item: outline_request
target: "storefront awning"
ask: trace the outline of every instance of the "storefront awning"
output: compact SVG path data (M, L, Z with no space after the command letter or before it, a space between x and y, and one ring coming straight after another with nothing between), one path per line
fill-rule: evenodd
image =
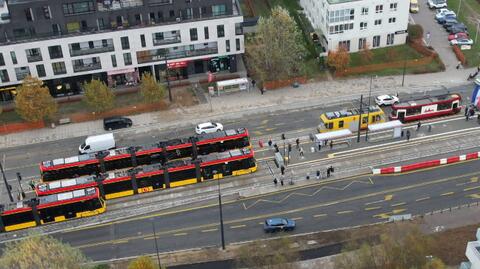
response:
M108 70L107 75L115 75L122 74L131 73L135 72L135 68L128 68L124 69L121 69L109 71Z

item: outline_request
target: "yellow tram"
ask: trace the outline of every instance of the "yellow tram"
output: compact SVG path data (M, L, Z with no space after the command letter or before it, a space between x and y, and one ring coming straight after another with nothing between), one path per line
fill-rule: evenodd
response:
M385 122L385 116L383 111L377 106L371 106L367 109L363 109L361 113L358 109L351 109L325 113L321 114L320 118L321 122L318 126L317 130L321 133L345 129L349 129L353 131L358 130L359 119L361 114L362 121L360 128L362 129L366 129L368 124L373 124L378 123Z

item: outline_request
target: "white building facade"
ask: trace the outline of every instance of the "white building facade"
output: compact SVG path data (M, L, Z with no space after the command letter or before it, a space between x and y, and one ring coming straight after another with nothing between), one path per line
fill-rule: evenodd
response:
M373 49L404 44L406 42L409 17L409 6L410 2L406 0L341 0L300 0L300 3L304 9L305 14L319 35L322 44L327 51L336 50L339 46L343 46L351 52L356 52L366 47Z

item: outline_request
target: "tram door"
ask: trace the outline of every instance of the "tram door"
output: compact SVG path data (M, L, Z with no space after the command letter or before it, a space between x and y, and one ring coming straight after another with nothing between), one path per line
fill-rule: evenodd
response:
M452 108L454 110L456 110L458 108L459 102L457 101L453 103Z
M405 118L406 114L406 110L399 110L397 111L398 119L403 122Z

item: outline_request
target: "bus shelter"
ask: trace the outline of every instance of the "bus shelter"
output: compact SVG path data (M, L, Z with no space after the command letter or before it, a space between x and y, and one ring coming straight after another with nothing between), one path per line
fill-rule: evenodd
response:
M247 78L237 78L239 79L235 79L220 81L216 82L217 95L220 96L220 92L225 93L240 91L250 91L249 82Z
M351 143L351 139L353 134L351 130L347 129L343 129L341 130L328 132L324 133L320 133L315 135L315 142L317 145L323 145L321 146L327 145L328 142L332 142L334 144L347 144L348 147Z
M375 141L393 138L400 138L401 136L403 124L399 120L395 120L393 121L386 122L382 123L374 124L368 126L369 136L368 134L369 140L370 141Z

